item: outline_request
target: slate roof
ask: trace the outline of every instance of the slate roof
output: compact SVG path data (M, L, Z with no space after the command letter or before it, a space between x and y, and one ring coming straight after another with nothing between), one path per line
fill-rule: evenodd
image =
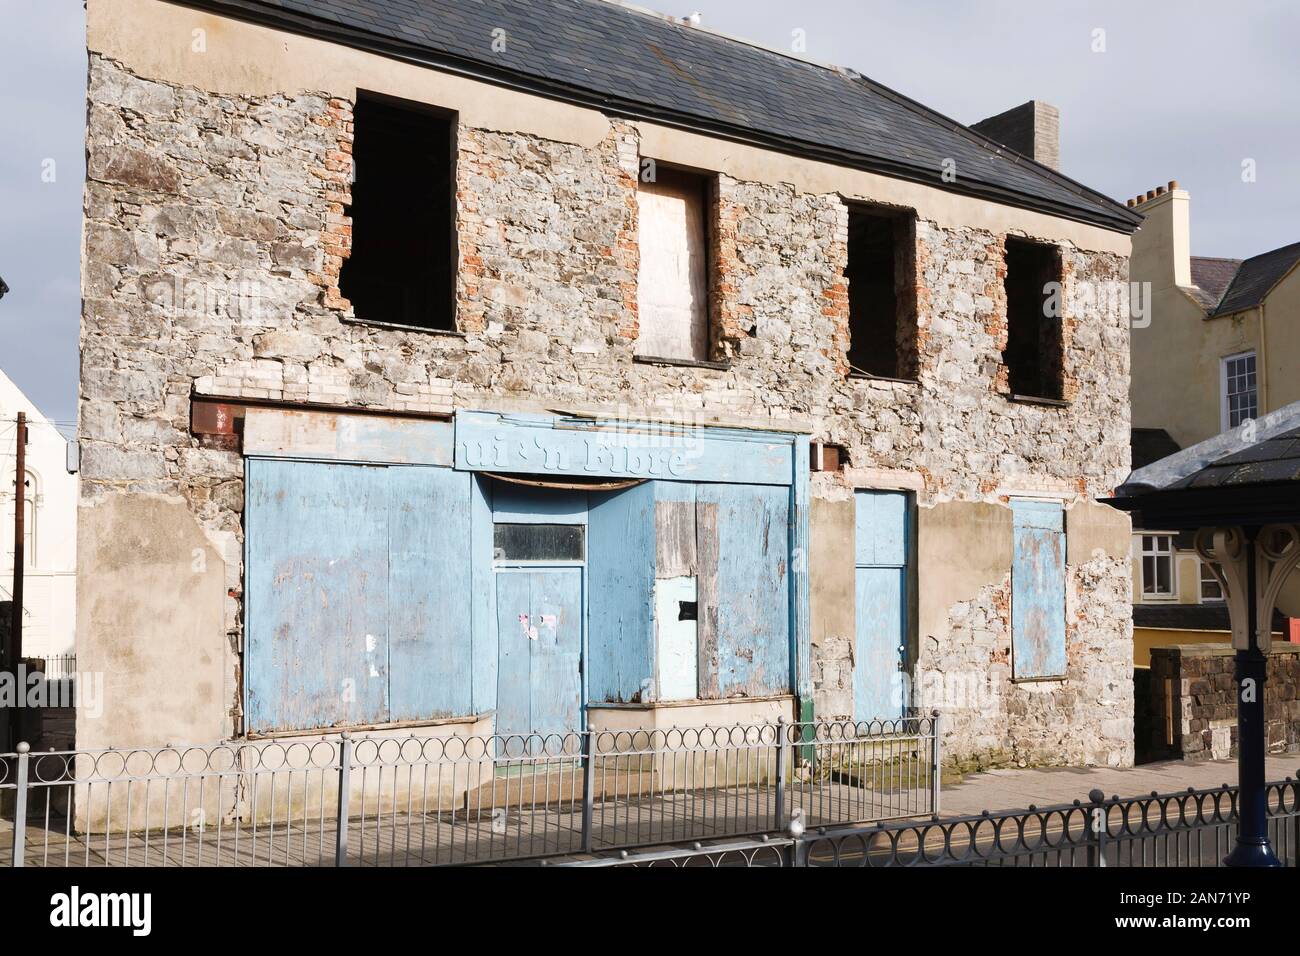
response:
M801 155L806 155L1131 233L1142 217L1106 197L996 144L962 125L852 71L826 67L726 37L661 16L599 0L179 0L189 5L474 75L589 105L613 114L683 125ZM505 52L492 52L493 30L505 30ZM941 181L945 160L956 161L956 182Z
M1241 263L1225 293L1211 316L1226 315L1257 307L1280 280L1300 262L1300 243L1294 243L1245 260Z
M1300 481L1300 428L1295 428L1247 446L1241 450L1214 460L1208 465L1177 481L1165 486L1164 490L1195 489Z
M1191 261L1191 275L1193 283L1196 288L1192 290L1202 307L1211 312L1216 308L1242 264L1243 260L1192 256Z

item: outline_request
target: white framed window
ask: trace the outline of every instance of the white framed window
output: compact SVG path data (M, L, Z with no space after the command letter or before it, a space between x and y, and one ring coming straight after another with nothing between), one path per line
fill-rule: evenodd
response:
M1142 535L1141 541L1142 593L1145 598L1171 598L1175 596L1174 553L1172 535Z
M1202 603L1213 603L1225 601L1222 587L1213 574L1208 563L1201 561L1200 566L1200 599Z
M1221 410L1222 430L1234 429L1245 421L1257 418L1258 412L1256 352L1251 351L1226 357L1221 360Z

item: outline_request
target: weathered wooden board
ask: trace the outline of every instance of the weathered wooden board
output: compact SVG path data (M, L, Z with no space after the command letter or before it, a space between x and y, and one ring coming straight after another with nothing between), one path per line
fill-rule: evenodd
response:
M444 468L389 468L388 473L390 517L389 614L389 719L395 722L472 714L471 671L471 570L469 558L471 531L471 475Z
M524 734L564 734L581 726L581 687L580 660L583 622L582 569L576 568L498 569L496 576L499 653L496 730L499 735Z
M344 723L386 722L388 715L389 468L324 463L253 460L247 466L246 724L250 731L309 729Z
M623 491L591 494L588 527L589 618L587 692L591 703L640 701L648 693L654 672L652 604L655 573L655 483L646 483Z
M455 423L455 468L465 470L541 475L655 479L660 480L781 485L789 486L793 480L795 436L724 428L690 428L652 423L618 422L462 411L457 413Z
M245 418L243 446L245 455L284 458L337 460L359 462L450 466L453 461L453 427L451 422L401 418L386 416L265 408L248 408Z
M1014 551L1012 573L1012 655L1013 677L1017 679L1038 679L1064 676L1066 668L1065 597L1066 580L1064 510L1058 502L1014 500L1012 504L1014 528Z
M697 586L695 577L658 578L655 582L655 604L657 679L656 693L659 700L685 700L698 698L698 664L697 619L693 609L697 602Z
M474 582L471 571L475 477L446 468L256 459L248 460L247 538L246 683L249 730L275 731L463 716L473 712Z
M696 489L701 509L713 505L716 510L717 570L715 596L717 604L716 649L717 694L722 697L763 695L790 691L790 640L789 531L790 497L789 487L707 484Z

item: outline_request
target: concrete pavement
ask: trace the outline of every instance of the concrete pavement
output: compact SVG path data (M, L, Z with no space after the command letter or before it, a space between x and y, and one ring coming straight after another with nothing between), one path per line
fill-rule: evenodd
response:
M1149 795L1153 790L1163 794L1185 790L1189 787L1200 789L1216 788L1225 783L1235 785L1237 778L1236 761L1174 761L1153 762L1129 769L1095 768L1001 769L966 775L960 784L944 784L941 797L941 810L944 817L980 814L985 809L992 811L1070 803L1076 799L1086 802L1090 789L1100 788L1109 796L1131 797ZM1269 755L1267 763L1267 779L1271 782L1300 777L1300 754Z

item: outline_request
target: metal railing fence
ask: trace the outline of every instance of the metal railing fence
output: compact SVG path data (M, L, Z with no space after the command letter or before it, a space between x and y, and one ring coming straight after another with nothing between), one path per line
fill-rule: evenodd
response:
M780 723L690 728L608 730L525 736L374 736L236 741L212 746L33 752L24 745L0 758L0 865L130 866L215 865L441 865L526 859L781 831L794 814L818 826L938 814L940 737L937 715L889 721Z
M627 851L553 863L561 866L602 867L642 866L921 867L945 866L1080 867L1220 867L1235 845L1237 788L1227 787L1125 798L1092 791L1085 802L915 822L881 822L874 826L813 827L806 830L797 815L788 832L759 840L713 843L639 853ZM1274 850L1284 867L1300 867L1300 783L1291 778L1267 785L1268 833Z

